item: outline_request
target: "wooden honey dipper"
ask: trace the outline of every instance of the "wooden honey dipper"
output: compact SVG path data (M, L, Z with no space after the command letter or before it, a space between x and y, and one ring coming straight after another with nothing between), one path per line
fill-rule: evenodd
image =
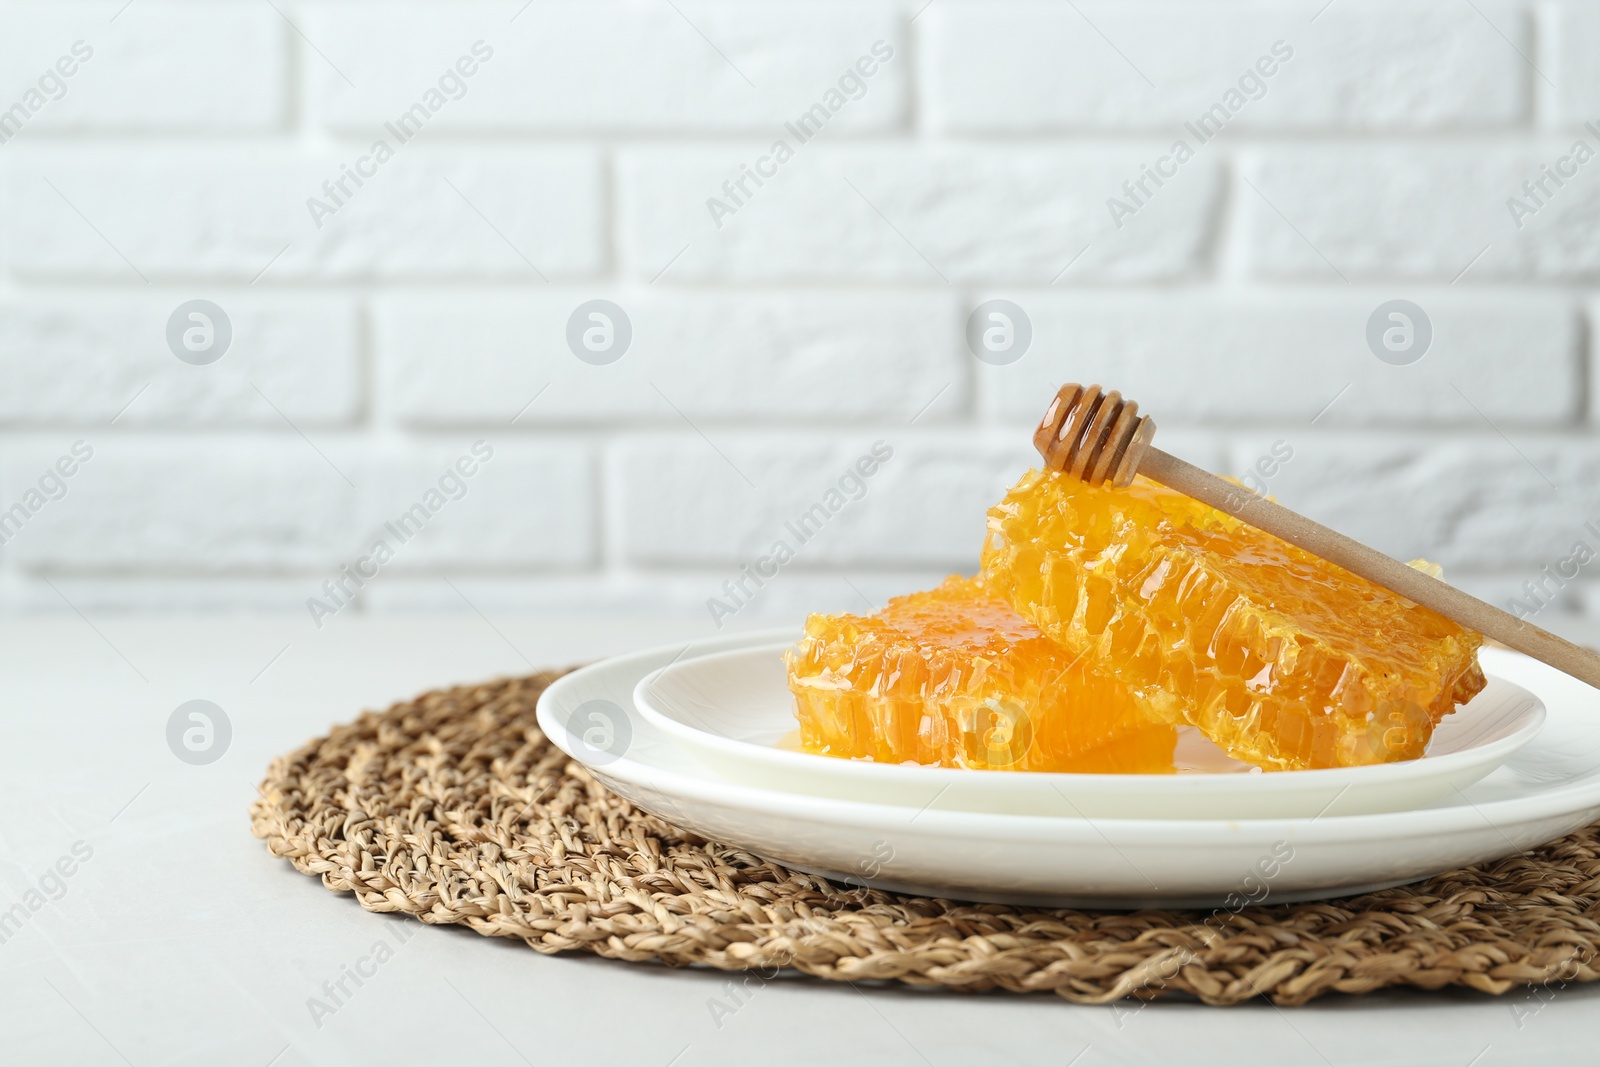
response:
M1090 484L1126 487L1138 473L1219 509L1402 596L1594 686L1600 688L1600 656L1261 496L1150 445L1156 426L1150 417L1137 415L1137 403L1124 400L1118 391L1105 392L1097 385L1066 384L1059 390L1035 433L1034 442L1048 469L1073 475Z

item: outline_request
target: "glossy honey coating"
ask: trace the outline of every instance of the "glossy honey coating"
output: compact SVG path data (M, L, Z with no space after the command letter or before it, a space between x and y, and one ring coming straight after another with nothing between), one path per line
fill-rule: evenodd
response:
M1116 678L1169 721L1192 723L1233 757L1270 770L1353 766L1420 757L1437 722L1485 685L1476 655L1482 636L1252 526L1142 477L1125 489L1090 486L1068 475L1034 471L1024 476L991 512L983 556L983 581L1046 634L1095 669Z
M811 615L801 642L786 654L790 688L796 699L802 748L813 753L886 762L973 768L1071 772L1170 773L1177 730L1154 719L1122 685L1087 668L972 578L952 577L933 590L896 598L874 616Z

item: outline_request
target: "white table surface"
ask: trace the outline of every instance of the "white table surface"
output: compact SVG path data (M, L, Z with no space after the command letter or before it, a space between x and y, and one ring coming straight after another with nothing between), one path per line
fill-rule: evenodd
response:
M52 899L0 946L0 1063L213 1065L623 1063L648 1067L710 1063L1067 1064L1389 1064L1470 1065L1596 1062L1600 985L1489 997L1462 991L1327 998L1295 1010L1260 1003L1219 1010L1194 1003L1082 1008L1049 996L961 995L781 977L752 993L731 1016L712 1017L728 976L580 956L541 957L520 944L368 913L271 856L250 833L246 810L268 760L339 722L428 688L576 661L706 633L704 622L680 618L488 618L467 615L335 619L318 632L303 618L56 617L0 623L0 912L12 906L79 840L94 850ZM166 747L166 720L179 703L198 697L216 702L230 717L234 735L225 756L207 767L183 764ZM334 1014L314 1022L307 1001L383 939L398 949Z

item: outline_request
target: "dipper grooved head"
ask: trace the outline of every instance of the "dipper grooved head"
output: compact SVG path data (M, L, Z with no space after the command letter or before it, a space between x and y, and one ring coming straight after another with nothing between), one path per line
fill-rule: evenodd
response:
M1047 469L1068 473L1094 486L1108 482L1116 488L1130 485L1156 429L1153 419L1137 414L1138 404L1124 399L1118 391L1103 392L1099 386L1068 383L1057 392L1033 437Z

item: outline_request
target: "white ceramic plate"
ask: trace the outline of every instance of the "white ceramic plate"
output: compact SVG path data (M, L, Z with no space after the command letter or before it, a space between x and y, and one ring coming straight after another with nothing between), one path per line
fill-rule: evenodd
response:
M957 899L1081 907L1232 906L1240 899L1282 902L1337 896L1406 883L1458 866L1492 860L1569 833L1600 818L1600 692L1518 654L1489 650L1483 656L1486 669L1537 694L1549 712L1544 730L1496 771L1436 807L1397 813L1300 819L1216 820L1153 820L957 812L809 796L727 782L639 715L630 696L643 676L687 656L770 643L787 635L770 633L661 648L620 657L579 670L555 682L539 701L538 721L550 739L616 792L674 824L777 862L844 882Z
M641 679L632 696L638 712L661 732L685 746L730 781L810 795L943 810L1031 814L1079 814L1093 818L1238 818L1331 816L1406 810L1439 802L1486 776L1539 732L1546 712L1535 695L1505 679L1492 677L1482 694L1440 722L1423 759L1369 767L1265 773L1232 759L1194 729L1183 730L1177 755L1185 774L1071 774L957 769L876 763L815 755L779 747L796 729L794 706L781 656L793 641L731 650L680 660Z

